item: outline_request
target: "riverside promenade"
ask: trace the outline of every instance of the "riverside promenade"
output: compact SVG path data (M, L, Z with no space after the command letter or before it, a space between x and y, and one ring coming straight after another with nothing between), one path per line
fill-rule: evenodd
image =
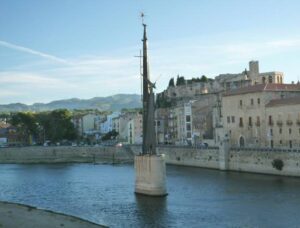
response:
M29 206L25 205L5 202L0 202L0 227L7 228L15 227L22 228L31 228L35 227L52 228L62 228L60 227L69 228L83 228L81 227L90 228L100 228L105 226L99 225L80 218L51 211L47 210L44 210Z

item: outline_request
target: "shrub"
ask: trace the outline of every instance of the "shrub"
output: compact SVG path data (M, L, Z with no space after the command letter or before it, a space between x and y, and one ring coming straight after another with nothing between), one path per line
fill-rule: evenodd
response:
M284 166L284 162L280 159L274 159L272 163L272 166L278 170L282 170L283 166Z

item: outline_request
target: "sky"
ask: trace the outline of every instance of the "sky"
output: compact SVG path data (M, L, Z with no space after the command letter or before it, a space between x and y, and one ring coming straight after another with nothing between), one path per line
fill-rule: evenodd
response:
M141 94L139 68L139 59L134 57L138 55L142 45L142 30L140 12L144 12L148 30L148 38L150 73L151 80L156 82L157 88L156 92L161 92L166 88L171 77L182 75L186 78L198 77L205 75L212 78L223 73L238 73L247 68L249 60L259 60L261 72L280 71L285 73L285 83L297 82L300 78L299 64L300 60L300 1L296 0L229 0L223 1L215 0L76 0L0 0L0 104L5 104L19 102L27 104L72 98L88 99L122 93Z

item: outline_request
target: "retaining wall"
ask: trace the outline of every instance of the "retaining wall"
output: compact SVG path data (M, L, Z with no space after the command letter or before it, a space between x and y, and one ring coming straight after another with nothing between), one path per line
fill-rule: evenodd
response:
M200 149L198 148L170 146L159 146L156 151L160 154L165 154L165 160L167 164L199 167L217 169L222 169L224 162L221 158L228 158L226 166L228 170L269 174L293 176L300 176L300 150L281 150L259 149L249 149L231 148L228 152L228 156L220 156L222 152L217 148ZM131 145L119 148L117 147L33 147L11 148L0 148L0 163L70 163L75 162L86 163L112 163L133 162L134 154L139 154L141 151L141 145ZM272 165L275 159L279 159L284 163L281 171Z
M65 147L62 146L58 147L33 147L11 148L0 148L0 163L74 163L78 162L83 163L107 163L132 162L134 156L130 156L124 148L108 147Z
M300 149L296 150L289 150L263 149L231 148L228 152L228 156L220 156L221 151L217 148L200 149L188 147L162 146L159 146L156 151L161 154L165 154L165 162L168 164L199 167L217 169L224 169L224 161L219 158L227 158L227 164L228 170L235 171L249 172L267 174L290 176L300 176ZM279 159L282 160L283 164L282 170L276 169L272 164L275 159ZM131 146L133 152L137 154L141 152L141 146L133 145L135 146Z

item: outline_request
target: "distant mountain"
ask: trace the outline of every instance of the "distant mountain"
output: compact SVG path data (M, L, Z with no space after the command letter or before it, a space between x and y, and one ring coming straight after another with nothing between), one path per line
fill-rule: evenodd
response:
M29 111L48 111L56 109L67 109L71 110L78 109L97 109L101 111L106 111L110 110L113 111L120 110L124 108L130 109L135 108L139 108L142 106L141 101L141 96L136 94L118 94L113 96L103 97L96 97L89 99L80 99L76 98L61 100L53 101L49 103L36 103L32 105L27 105L20 103L16 103L4 105L0 105L0 112L8 112Z

